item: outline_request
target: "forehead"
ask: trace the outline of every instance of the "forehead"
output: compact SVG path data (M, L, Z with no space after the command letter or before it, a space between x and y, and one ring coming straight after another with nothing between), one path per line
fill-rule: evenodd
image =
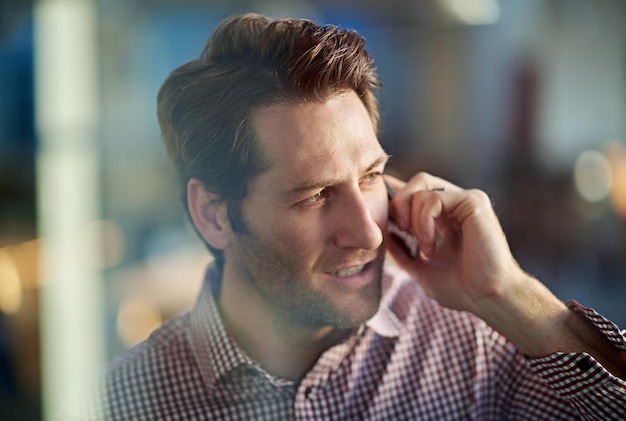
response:
M314 101L289 104L277 104L261 107L252 113L252 123L263 155L270 163L269 170L261 176L283 185L314 177L339 177L346 176L370 164L384 153L375 133L372 122L366 109L355 92L337 94L322 102Z

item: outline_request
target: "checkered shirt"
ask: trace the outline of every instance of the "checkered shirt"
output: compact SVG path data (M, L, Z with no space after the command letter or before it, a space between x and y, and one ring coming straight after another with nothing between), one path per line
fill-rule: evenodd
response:
M84 400L85 411L80 419L135 420L542 420L626 420L626 383L608 372L588 354L556 353L542 358L528 359L503 337L471 314L444 309L427 297L417 284L397 268L387 266L383 279L384 293L379 312L343 342L327 350L299 383L274 377L248 357L225 330L214 297L220 286L221 276L215 267L210 268L196 304L191 310L167 322L153 333L149 339L128 351L112 363L101 385L103 399ZM626 352L626 339L617 327L592 310L571 301L568 306L595 324L617 347Z

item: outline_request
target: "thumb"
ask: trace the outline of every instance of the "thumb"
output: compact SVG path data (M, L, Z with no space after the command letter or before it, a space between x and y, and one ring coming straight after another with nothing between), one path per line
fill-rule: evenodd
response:
M385 173L384 178L385 181L394 192L397 192L403 188L406 184L407 183L393 176L386 174Z

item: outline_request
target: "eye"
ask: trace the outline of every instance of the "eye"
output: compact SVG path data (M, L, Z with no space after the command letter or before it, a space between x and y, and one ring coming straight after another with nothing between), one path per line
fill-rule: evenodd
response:
M313 204L318 203L322 201L327 197L327 193L326 190L321 190L321 191L307 198L302 201L303 204Z
M380 172L376 171L376 172L369 173L367 174L363 177L363 181L370 183L375 181L382 176L382 172Z
M314 203L321 202L326 196L326 190L322 190L322 191L316 193L312 196L308 197L304 199L304 203Z

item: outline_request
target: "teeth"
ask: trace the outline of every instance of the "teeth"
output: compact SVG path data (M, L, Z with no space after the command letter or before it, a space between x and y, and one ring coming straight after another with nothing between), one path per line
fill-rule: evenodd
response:
M347 276L351 276L357 274L363 270L364 266L365 265L363 265L351 268L338 271L339 272L334 272L335 275L342 276L342 277Z

